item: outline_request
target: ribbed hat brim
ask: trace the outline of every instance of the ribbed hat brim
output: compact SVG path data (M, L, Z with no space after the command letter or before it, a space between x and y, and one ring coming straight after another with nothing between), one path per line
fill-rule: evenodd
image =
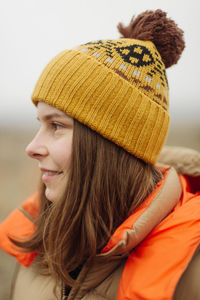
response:
M123 148L130 153L152 164L156 162L167 135L169 124L169 115L162 107L153 101L132 85L113 71L103 65L96 60L80 52L73 50L66 50L57 55L46 67L40 77L35 87L32 97L34 103L41 101L53 106L61 110L115 143Z

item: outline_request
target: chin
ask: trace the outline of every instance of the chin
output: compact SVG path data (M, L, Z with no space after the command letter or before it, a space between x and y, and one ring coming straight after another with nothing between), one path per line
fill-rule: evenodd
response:
M47 188L46 187L45 194L46 197L49 201L54 202L55 202L58 197L56 197L55 193L51 191Z
M45 191L45 195L47 199L51 202L55 202L60 200L61 199L63 194L59 191L61 190L58 191L51 189L47 187L46 187Z

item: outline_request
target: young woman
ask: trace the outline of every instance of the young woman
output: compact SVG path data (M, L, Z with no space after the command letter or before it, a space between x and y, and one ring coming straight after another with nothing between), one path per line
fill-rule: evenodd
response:
M63 51L48 64L39 78L32 96L33 103L36 105L41 126L37 134L26 149L28 155L38 161L41 172L41 185L39 192L23 203L22 208L15 211L0 227L1 247L16 257L20 265L15 282L12 299L82 299L86 300L141 299L199 299L200 291L198 282L200 262L198 250L200 238L200 196L197 190L199 183L200 167L200 155L193 151L189 157L190 169L186 176L180 175L173 168L155 165L166 138L169 123L168 106L168 85L165 69L177 62L184 47L183 33L172 20L168 19L165 12L159 11L147 11L131 21L127 28L120 24L119 29L124 37L116 40L102 40L88 43L71 50ZM184 161L181 157L188 153L183 150L178 152L179 163ZM176 158L175 151L170 156ZM181 166L184 173L184 163Z

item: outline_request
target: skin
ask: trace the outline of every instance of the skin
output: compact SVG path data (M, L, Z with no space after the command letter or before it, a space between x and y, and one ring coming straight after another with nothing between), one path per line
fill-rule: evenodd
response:
M72 148L73 128L73 119L63 112L43 102L39 102L37 107L38 111L38 119L41 125L37 133L33 139L26 148L26 152L31 158L36 159L39 163L39 167L42 173L42 180L46 187L45 194L48 200L52 201L58 201L64 194L68 177L71 157Z

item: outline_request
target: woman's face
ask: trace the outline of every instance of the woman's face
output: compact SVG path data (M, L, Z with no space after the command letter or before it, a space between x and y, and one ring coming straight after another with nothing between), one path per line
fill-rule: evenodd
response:
M42 173L42 180L46 187L45 194L48 200L53 201L60 199L64 194L68 177L71 155L72 148L73 128L73 119L65 114L65 113L43 102L39 102L37 107L38 109L38 119L41 123L41 127L34 138L27 147L26 150L27 154L32 158L37 159L39 163L39 167Z

